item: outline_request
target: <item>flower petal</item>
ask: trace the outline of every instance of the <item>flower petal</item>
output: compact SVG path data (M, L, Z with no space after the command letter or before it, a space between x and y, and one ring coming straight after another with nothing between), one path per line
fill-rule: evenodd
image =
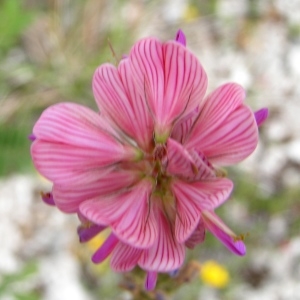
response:
M257 126L261 126L266 120L268 118L268 114L269 114L268 108L263 108L255 112L254 113L255 118L257 125Z
M146 150L148 149L149 145L153 138L154 123L147 104L144 93L140 94L133 77L131 67L129 60L123 60L119 65L118 69L125 91L130 102L131 108L134 114L134 118L131 121L130 134L141 147Z
M145 289L148 291L154 290L156 285L158 273L153 271L149 271L148 273L147 271L147 274L145 282Z
M110 64L104 64L99 67L94 74L93 81L93 89L94 95L100 110L102 112L114 122L118 127L141 145L143 146L148 145L152 137L153 126L150 114L147 107L145 100L138 92L134 84L128 59L125 59L120 62L118 69L114 66Z
M200 218L200 220L196 228L190 236L185 242L185 246L189 248L189 249L193 249L196 246L201 243L205 240L205 227L202 218Z
M202 66L194 54L180 44L174 41L170 41L163 44L164 66L165 81L164 100L164 106L165 122L173 123L174 120L178 117L184 117L195 109L201 102L206 91L207 85L207 76ZM166 120L167 115L170 121Z
M119 242L117 246L115 248L112 253L110 264L113 271L120 272L126 272L130 271L136 266L141 255L143 250L142 249L136 248L122 242Z
M199 153L195 151L190 151L190 153L180 144L173 139L169 138L167 142L167 159L168 157L167 169L168 173L182 177L189 180L198 180L202 179L215 178L214 170L205 157Z
M258 132L256 123L252 111L246 106L242 104L245 94L244 90L238 85L233 83L229 84L225 84L209 95L200 111L198 120L195 123L185 143L186 148L191 149L198 149L206 156L211 163L222 165L227 165L239 162L253 152L256 147L258 140Z
M138 172L128 170L116 169L108 169L106 170L91 170L87 172L73 173L71 179L66 178L66 180L60 182L65 182L69 184L54 184L53 188L53 192L56 204L59 209L67 213L77 212L80 204L85 201L94 198L114 193L119 193L120 191L130 187L140 180L140 176ZM70 180L70 184L67 180Z
M177 122L174 127L172 131L171 137L182 144L184 143L187 136L191 129L194 122L197 118L199 113L199 107L196 107L196 108L184 117L182 118L180 118L180 122Z
M237 255L242 256L246 254L246 249L245 245L241 239L239 239L237 235L233 233L213 211L204 211L202 214L204 223L206 228L214 235L232 252Z
M106 228L106 226L101 226L93 224L87 227L82 225L77 228L77 235L78 233L80 243L84 243L90 240Z
M122 241L135 247L140 248L148 247L153 244L157 237L158 233L158 229L156 221L154 217L152 208L149 205L149 200L152 187L152 183L146 180L141 182L130 190L126 192L106 197L100 197L84 202L80 206L80 211L86 218L94 223L101 225L109 225L117 237Z
M202 210L209 209L213 209L218 206L227 199L233 187L233 185L231 181L225 178L218 178L211 181L205 181L187 182L179 180L173 180L171 187L172 191L176 199L176 206L177 214L175 222L175 236L178 242L182 243L186 241L195 229L199 222Z
M157 215L158 227L160 230L158 236L153 245L149 248L144 250L142 255L138 263L140 267L148 271L165 272L173 271L175 269L179 268L183 263L185 255L185 249L183 244L179 244L174 238L171 230L171 226L166 218L161 211L156 211Z
M44 203L46 203L46 204L51 206L55 206L56 204L54 200L53 193L45 193L41 192L41 196Z
M92 261L96 264L98 264L104 261L112 252L115 248L119 242L118 238L117 238L112 232L98 250L94 253L92 257Z
M183 45L184 46L186 46L186 37L182 30L179 29L177 32L175 40L179 43Z
M110 128L109 124L96 113L89 109L80 105L67 103L63 103L52 106L45 110L35 125L33 132L37 139L31 144L31 152L34 163L39 172L51 181L60 183L61 177L69 177L70 181L69 173L75 170L86 170L98 168L110 165L124 160L134 160L137 156L137 150L130 146L123 145L118 141L114 131Z
M154 38L148 38L138 41L132 48L129 56L129 60L132 66L132 71L135 76L135 81L138 86L139 91L141 95L145 95L149 106L150 111L154 114L155 122L162 118L163 111L164 81L163 58L162 43Z
M140 41L134 46L130 54L130 61L132 64L140 90L146 92L149 107L154 117L156 126L155 131L157 142L164 142L174 123L178 117L183 117L195 109L202 99L206 90L207 82L206 74L201 65L195 56L178 42L170 41L163 44L157 40L152 38L148 38Z

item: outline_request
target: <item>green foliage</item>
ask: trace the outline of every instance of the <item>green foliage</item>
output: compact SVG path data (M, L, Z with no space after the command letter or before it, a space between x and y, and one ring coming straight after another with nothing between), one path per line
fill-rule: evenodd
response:
M5 53L8 49L16 44L21 33L31 20L34 13L24 10L21 0L5 0L0 2L0 30L1 34L0 37L0 54Z
M36 300L40 299L40 297L38 291L32 290L23 290L21 294L18 290L18 285L22 284L22 282L28 281L29 278L35 274L36 274L37 270L38 270L37 265L35 262L29 261L19 272L12 274L6 275L2 275L0 278L0 298L7 293L14 296L14 299L19 300Z
M0 160L0 176L4 176L16 172L24 171L28 168L30 159L30 155L29 150L30 142L27 137L31 133L31 129L27 126L22 126L7 124L0 124L0 147L1 151Z

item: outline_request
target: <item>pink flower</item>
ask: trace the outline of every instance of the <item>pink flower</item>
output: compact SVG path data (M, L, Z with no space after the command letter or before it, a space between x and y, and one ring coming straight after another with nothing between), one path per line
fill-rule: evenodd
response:
M111 267L116 271L129 271L137 265L147 271L146 288L151 290L155 287L157 272L174 272L184 263L185 247L192 248L203 241L206 229L216 236L229 250L238 255L244 255L246 251L244 243L215 215L214 210L228 198L234 185L216 167L238 163L252 153L258 142L258 127L267 116L266 111L254 113L244 103L245 93L242 87L234 83L225 84L206 96L207 76L202 66L195 56L185 47L186 41L184 34L179 30L176 40L163 43L154 38L146 38L139 41L133 46L128 57L122 59L118 66L103 64L96 70L93 80L93 90L100 114L78 104L64 103L51 106L43 112L33 129L31 153L35 166L40 173L53 182L53 191L44 202L53 202L62 212L79 214L83 225L77 230L81 241L85 242L108 226L112 233L91 259L98 264L111 254Z

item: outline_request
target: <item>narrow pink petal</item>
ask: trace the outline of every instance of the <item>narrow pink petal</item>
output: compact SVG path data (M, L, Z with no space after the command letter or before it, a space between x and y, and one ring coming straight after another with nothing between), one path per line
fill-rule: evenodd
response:
M148 273L147 271L147 274L145 282L145 288L147 291L151 291L155 289L157 280L158 273L153 271L149 271Z
M92 257L92 261L96 264L98 264L104 261L112 252L115 248L119 242L118 238L112 233L109 236L98 250L94 253Z
M120 272L126 272L130 271L136 266L141 255L143 250L138 248L136 248L121 242L120 241L113 251L112 254L110 262L111 267L113 271Z
M38 171L51 181L58 182L61 176L69 175L70 171L77 170L86 170L103 167L116 163L120 161L133 160L137 158L137 150L132 147L121 144L114 135L107 122L103 120L100 116L86 107L75 104L64 103L55 105L45 110L35 125L33 130L37 139L31 144L31 152L34 163Z
M213 209L218 206L227 199L233 187L233 185L231 181L225 178L218 178L211 181L205 181L187 182L179 180L175 180L172 182L171 189L176 199L176 206L177 214L175 222L175 237L179 243L185 242L190 236L195 229L199 222L202 210L209 209Z
M101 226L93 224L92 225L88 227L80 225L77 229L77 235L78 233L80 243L84 243L90 240L106 228L106 226Z
M195 171L196 169L196 173L194 170L194 174L191 174L188 178L188 179L193 180L208 180L212 179L216 177L214 168L212 166L205 156L200 152L195 150L190 150L189 153L193 160L193 166Z
M183 45L184 46L186 46L186 37L182 30L179 29L177 32L175 40L179 43Z
M182 118L180 118L180 122L177 122L174 127L172 131L171 137L182 144L184 143L187 136L191 129L194 122L198 116L199 112L199 107L196 107L196 108L184 117Z
M185 246L189 248L190 249L194 249L198 244L202 243L205 239L205 227L202 218L200 218L200 220L196 228L190 236L185 242Z
M261 126L266 120L268 117L269 112L268 108L263 108L255 112L254 113L255 118L257 125L257 126Z
M183 177L187 177L194 176L197 170L195 170L194 162L192 158L187 150L183 148L183 146L174 140L170 138L169 138L167 142L167 171L169 174L176 175L182 175Z
M82 171L75 174L70 174L71 178L61 178L60 183L66 183L65 185L61 184L54 184L53 189L53 193L56 200L56 204L59 209L67 213L72 213L77 212L80 204L85 201L98 197L102 197L109 194L118 193L123 190L132 186L140 180L140 176L138 172L127 170L117 169L97 170L98 169L85 172ZM74 178L73 182L70 180Z
M168 157L167 169L168 173L182 177L189 180L199 180L201 179L216 178L214 170L205 157L200 153L196 151L192 151L188 152L184 147L173 139L169 138L167 142L167 159Z
M146 180L144 180L130 190L129 191L107 197L100 197L84 202L80 206L80 211L86 218L99 225L109 225L120 240L137 248L143 248L151 246L157 238L158 232L158 228L149 200L152 189L152 183Z
M153 245L149 248L144 250L142 255L139 261L139 266L144 269L149 271L162 272L168 272L178 268L182 265L184 260L185 254L185 249L184 245L177 242L174 238L171 227L172 226L160 210L157 213L157 217L159 232L158 236Z
M242 256L246 254L246 249L245 245L242 240L239 239L223 222L213 211L204 211L202 214L204 223L206 228L214 235L232 252L237 255Z
M102 64L96 71L93 78L93 89L94 95L101 112L102 112L112 120L123 131L127 133L130 137L134 139L143 146L148 145L152 137L151 134L151 126L153 126L150 114L148 110L144 95L140 95L134 84L128 59L126 59L121 61L118 69L114 66L110 64Z
M186 148L191 149L198 149L208 158L210 162L220 165L227 165L239 162L245 158L253 152L257 145L258 139L258 132L256 123L252 111L246 106L242 104L244 97L244 91L239 85L233 84L228 84L220 87L207 98L203 107L200 111L198 120L195 123L185 143Z

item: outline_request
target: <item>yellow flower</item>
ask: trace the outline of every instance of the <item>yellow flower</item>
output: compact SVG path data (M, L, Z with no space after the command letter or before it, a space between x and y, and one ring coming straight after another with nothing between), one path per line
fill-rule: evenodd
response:
M87 245L91 253L93 253L103 244L106 239L108 235L108 234L107 230L105 230L99 234L89 241L88 240ZM109 268L109 259L106 259L105 261L100 264L94 265L95 272L100 274L106 272Z
M184 11L183 14L183 20L187 22L192 21L199 17L199 11L197 7L193 5L188 5Z
M218 288L223 288L227 286L229 282L230 278L229 274L225 267L219 264L214 261L210 260L202 264L202 266L200 272L200 277L204 283L213 287Z

